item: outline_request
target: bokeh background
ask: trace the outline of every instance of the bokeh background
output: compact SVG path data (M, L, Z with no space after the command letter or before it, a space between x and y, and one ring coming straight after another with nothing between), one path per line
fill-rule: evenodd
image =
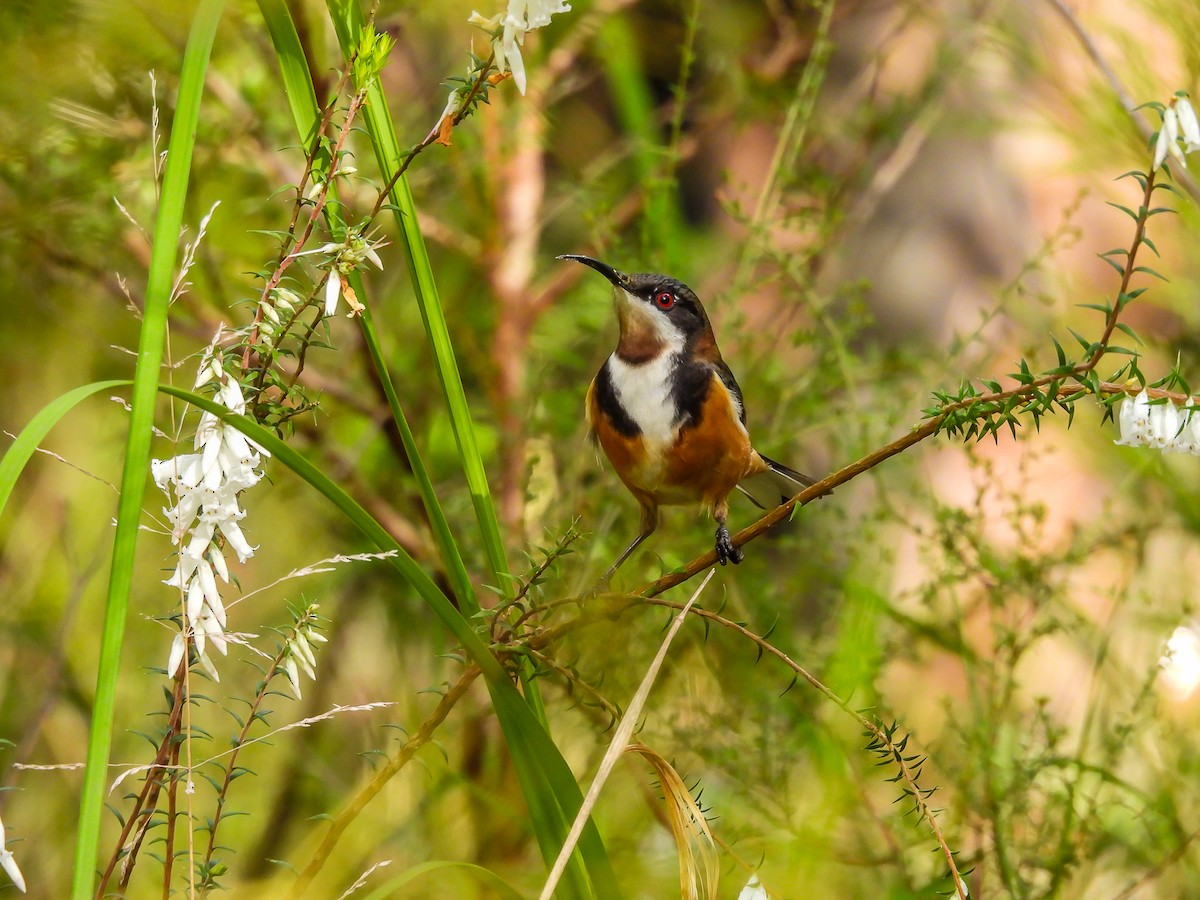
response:
M1108 202L1136 206L1140 191L1120 174L1148 166L1157 113L1124 108L1200 87L1200 7L1187 1L859 2L580 0L526 41L527 95L502 82L485 105L409 171L515 572L528 570L573 527L582 534L539 589L545 601L582 595L636 530L636 506L586 440L581 406L587 384L616 340L607 285L555 255L586 252L625 270L668 272L699 292L743 390L757 447L817 476L898 437L920 420L934 390L1055 362L1049 336L1098 335L1101 318L1077 305L1114 297L1118 276L1095 254L1130 244L1133 224ZM749 546L745 564L719 572L703 602L769 639L855 706L896 721L928 761L923 777L975 897L1200 897L1196 667L1182 651L1162 670L1167 639L1192 625L1200 552L1197 460L1117 447L1099 404L1083 400L1068 431L1065 415L979 445L937 437L871 471ZM0 6L0 428L14 434L52 398L84 382L131 376L155 201L155 157L164 147L191 3L9 0ZM921 897L949 888L925 825L904 813L854 721L735 634L689 625L673 649L638 734L698 791L723 842L721 897L733 897L755 868L773 897ZM126 419L120 404L99 398L73 412L30 466L0 523L0 732L0 811L33 896L65 895L80 774L67 766L83 760ZM320 602L331 636L303 699L273 698L272 728L345 704L392 704L283 733L249 750L224 837L232 896L279 895L318 840L320 816L336 812L459 670L441 627L384 566L362 561L269 588L230 608L231 626L268 647L289 603ZM187 292L173 307L169 358L182 384L219 323L244 324L303 165L267 34L253 2L227 4L202 107L187 220L194 225L219 200ZM396 872L433 858L478 862L535 896L543 869L485 692L478 687L346 835L312 895L335 897L382 859ZM432 571L436 559L354 322L339 317L303 375L321 410L298 421L291 440L360 499ZM555 737L582 780L589 777L607 741L604 705L626 703L661 638L665 612L642 607L569 636L544 682ZM484 569L451 432L399 248L389 245L367 291L405 407L471 565ZM397 40L383 79L403 144L423 140L446 104L444 86L489 39L467 23L472 2L380 2L376 21ZM1149 378L1194 373L1198 349L1196 198L1185 180L1151 230L1165 276L1128 310ZM160 713L170 632L169 539L144 533L122 677L113 776L148 759L147 731ZM334 554L371 548L287 471L271 469L241 525L260 553L236 574L245 593ZM630 897L675 897L679 875L652 772L632 760L609 783L596 815ZM692 510L673 510L613 585L630 590L708 549L712 527ZM218 753L256 676L234 650L200 715ZM322 3L291 0L319 85L331 88L341 60ZM364 134L353 139L358 176L342 189L349 209L369 210L378 184ZM397 897L493 896L453 870L416 881ZM161 895L161 872L146 860L129 896ZM175 434L180 410L163 406L160 428ZM753 521L755 509L736 500L731 524ZM146 524L159 520L160 496L149 495Z

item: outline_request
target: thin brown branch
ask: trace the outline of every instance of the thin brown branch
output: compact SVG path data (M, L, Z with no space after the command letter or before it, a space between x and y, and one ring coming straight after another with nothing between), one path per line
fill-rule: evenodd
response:
M791 516L795 507L804 506L894 456L938 433L946 414L926 421L902 437L825 477L733 536L735 546L742 546ZM710 550L690 562L680 570L662 577L638 589L634 595L650 598L690 579L700 572L716 563L716 550Z
M332 853L342 835L372 799L376 797L384 787L412 758L418 750L430 741L437 730L480 673L478 666L471 665L463 673L455 684L444 694L436 707L423 722L418 730L355 796L339 814L330 821L328 830L318 847L292 887L289 896L295 898L303 896Z
M184 701L184 689L182 680L176 680L172 701L172 705L165 732L152 763L148 768L140 793L127 817L112 854L99 881L96 896L103 897L118 864L123 864L119 883L122 892L126 886L151 817L154 813L162 786L160 772L166 771L170 763L171 749L180 730ZM139 828L137 837L122 858L122 853L133 835L135 828Z
M433 143L437 142L441 135L443 116L434 126L424 139L406 154L395 171L380 191L375 204L368 216L368 220L374 220L387 201L393 189L418 155ZM457 126L471 112L471 104L483 89L484 83L488 81L494 58L494 51L479 69L479 73L468 92L458 106L452 117L452 125Z

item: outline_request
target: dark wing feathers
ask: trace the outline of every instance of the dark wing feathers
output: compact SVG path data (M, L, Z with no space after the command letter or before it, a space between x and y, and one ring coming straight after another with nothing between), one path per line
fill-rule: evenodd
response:
M790 468L765 457L761 457L767 466L767 470L742 481L737 487L760 508L769 509L782 504L805 488L814 484L815 480Z

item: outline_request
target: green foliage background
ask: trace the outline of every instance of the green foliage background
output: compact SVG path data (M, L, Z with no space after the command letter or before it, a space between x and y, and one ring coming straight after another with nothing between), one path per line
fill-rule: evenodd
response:
M625 270L671 272L699 291L744 391L756 447L818 476L905 434L937 390L1055 360L1049 334L1097 333L1096 314L1076 307L1115 294L1115 274L1093 254L1128 243L1132 225L1104 201L1137 205L1136 186L1113 178L1149 163L1145 140L1054 5L581 1L527 41L528 95L502 82L481 109L416 159L409 176L515 574L532 569L573 526L583 534L535 591L543 603L583 596L636 529L636 506L584 438L582 395L616 336L605 284L555 255L584 251ZM869 472L748 546L746 563L720 572L701 603L763 635L851 704L895 721L929 760L921 777L975 897L1193 896L1198 876L1195 699L1168 692L1156 678L1165 639L1193 614L1200 520L1195 460L1114 448L1099 404L1082 400L1070 432L1063 416L984 445L935 438ZM156 72L163 149L193 5L110 2L0 6L0 298L0 426L14 434L48 401L81 383L131 376L156 201L149 71ZM734 632L693 622L674 645L638 735L693 785L723 842L721 896L734 896L755 868L774 897L916 897L951 888L925 823L907 817L854 720ZM84 757L127 414L99 398L70 415L25 474L0 526L0 722L3 820L34 897L67 893L80 773L17 768L80 763ZM302 701L272 697L273 729L340 705L390 703L281 733L247 750L222 838L233 896L282 896L335 815L463 671L452 638L385 564L361 562L268 589L231 608L231 629L269 640L292 604L319 600L330 638ZM245 324L271 259L303 161L269 37L254 3L227 4L206 82L185 219L191 229L220 200L187 292L173 307L168 359L184 388L219 322ZM545 874L506 746L483 687L476 685L384 793L360 814L323 868L310 896L337 896L371 865L391 859L374 883L433 859L477 863L534 897ZM367 508L441 585L446 581L356 323L338 317L302 382L322 403L287 439ZM486 597L487 561L392 219L382 216L384 271L367 277L367 297L397 389L469 569ZM642 605L569 634L540 663L550 732L584 784L604 749L611 711L626 704L661 639L665 611ZM442 81L488 44L465 3L381 3L376 23L398 41L382 78L402 147L424 139L446 103ZM158 725L171 631L152 618L171 613L169 539L142 533L122 671L112 777L147 760L146 732ZM331 555L372 549L326 502L281 467L270 466L242 524L259 554L236 574L246 592ZM1183 2L1124 5L1080 20L1136 103L1197 87L1196 11ZM1141 297L1126 319L1147 342L1140 368L1154 379L1196 358L1195 201L1171 197L1182 216L1155 219L1156 268L1172 280ZM679 874L653 774L629 761L606 787L595 818L628 897L674 896ZM618 574L615 588L632 590L707 550L712 526L678 510ZM201 757L222 751L258 675L236 649L196 710ZM343 61L323 4L290 2L321 95ZM395 896L491 896L467 870L436 870ZM341 199L361 214L380 186L363 133ZM129 896L162 894L154 863L144 860ZM170 434L183 407L163 403L158 425ZM109 818L100 845L106 860L118 829ZM107 798L119 810L133 775ZM144 523L161 517L151 493Z

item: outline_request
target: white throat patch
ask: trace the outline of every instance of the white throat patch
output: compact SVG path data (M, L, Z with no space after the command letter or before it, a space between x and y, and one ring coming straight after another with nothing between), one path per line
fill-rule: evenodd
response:
M672 349L645 363L631 364L621 360L614 352L607 363L614 391L622 407L640 430L650 451L664 449L674 440L678 411L670 390L671 374L681 351Z

